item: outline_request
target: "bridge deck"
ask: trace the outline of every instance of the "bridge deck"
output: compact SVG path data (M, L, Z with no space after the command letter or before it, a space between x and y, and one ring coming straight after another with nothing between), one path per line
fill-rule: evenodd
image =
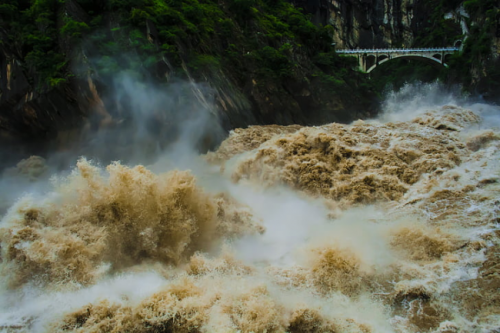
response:
M405 48L397 49L399 48L383 49L357 49L353 50L349 49L336 50L337 53L344 54L353 54L376 53L419 53L440 52L444 52L459 51L459 48L453 47L447 47L445 48Z

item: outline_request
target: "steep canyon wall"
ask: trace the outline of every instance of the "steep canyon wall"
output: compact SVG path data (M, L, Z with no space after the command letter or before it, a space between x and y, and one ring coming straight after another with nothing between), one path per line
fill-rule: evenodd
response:
M304 0L294 0L293 3L300 6L313 15L314 21L319 24L328 24L333 26L334 30L333 38L338 48L373 48L396 47L409 47L415 43L415 39L436 23L431 21L435 5L425 0L314 0L310 1ZM453 12L454 6L449 6L446 10ZM460 22L460 18L455 16L455 21ZM442 13L443 18L446 13Z
M449 46L470 32L471 36L461 58L456 59L450 76L455 83L462 83L472 91L491 97L500 82L497 68L500 32L498 4L493 1L469 1L464 10L463 1L451 0L293 0L267 1L261 0L214 2L183 1L173 5L156 7L145 1L133 3L67 0L63 1L45 0L32 4L9 1L0 7L0 141L12 149L1 158L37 153L49 142L58 149L72 150L71 143L90 135L98 128L126 125L131 106L121 89L123 73L151 88L162 90L166 84L182 81L177 104L170 103L172 111L186 100L195 100L202 109L215 105L213 112L222 121L225 131L251 124L309 125L331 122L347 122L372 115L377 111L373 103L375 95L373 84L356 69L356 62L336 55L331 43L337 48L422 47ZM17 146L27 143L31 146L25 151ZM156 122L169 129L168 121Z
M123 77L131 78L152 90L164 90L169 85L176 85L177 103L171 103L168 113L184 105L186 100L198 102L196 108L212 108L226 130L251 124L311 124L335 121L346 122L368 115L370 92L359 88L364 76L352 69L352 62L339 60L333 51L327 29L314 25L305 14L286 1L269 2L261 0L250 1L242 6L237 0L220 3L213 1L186 1L174 3L140 1L136 2L90 1L67 0L63 1L44 0L35 4L11 2L0 6L0 33L2 40L0 48L0 137L7 147L19 142L51 143L58 149L74 149L67 144L98 128L122 126L133 112L129 97L124 97ZM170 121L159 122L167 128Z

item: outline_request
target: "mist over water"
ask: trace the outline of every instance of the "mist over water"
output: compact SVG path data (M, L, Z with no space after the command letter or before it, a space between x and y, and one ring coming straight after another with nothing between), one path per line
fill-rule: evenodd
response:
M161 91L123 76L117 84L117 109L95 121L97 130L87 129L74 152L26 160L4 173L1 183L0 226L0 332L441 332L494 332L500 328L498 304L500 191L500 108L466 99L437 85L408 85L386 97L384 111L378 119L312 127L256 126L233 131L216 151L200 156L200 146L209 147L224 135L210 102L210 90L182 83ZM72 167L63 171L60 166L72 159Z
M224 133L219 123L217 112L211 102L212 93L210 88L201 84L179 81L161 87L151 82L141 82L126 74L121 74L115 78L113 86L113 93L104 97L107 101L106 106L112 106L105 109L100 105L96 106L97 111L83 132L77 150L78 155L72 157L86 156L88 158L97 159L106 164L112 161L121 160L131 164L152 163L166 151L175 149L174 147L188 147L194 151L205 151L215 145L222 140Z
M101 99L96 93L96 102L89 119L64 143L42 157L27 158L5 169L0 169L0 186L4 189L0 193L0 214L25 192L41 192L50 187L50 177L55 174L68 175L78 159L84 157L101 166L105 166L114 161L120 161L128 165L153 165L160 160L174 168L174 164L186 169L201 152L211 149L224 139L225 132L219 123L219 116L211 102L212 91L209 87L189 82L178 81L162 87L148 81L140 81L123 72L115 78L112 84L112 92ZM159 171L166 171L163 164ZM1 151L8 147L0 147Z

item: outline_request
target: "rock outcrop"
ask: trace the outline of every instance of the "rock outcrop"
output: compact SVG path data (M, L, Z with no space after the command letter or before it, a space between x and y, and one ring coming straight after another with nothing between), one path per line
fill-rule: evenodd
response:
M91 1L85 4L72 0L61 2L42 1L40 6L31 8L36 21L34 26L21 4L3 7L0 11L9 11L14 18L0 19L0 136L7 146L21 145L26 152L15 158L26 157L32 154L42 154L50 142L50 149L71 150L74 142L103 127L123 126L133 111L129 98L119 91L116 68L133 69L135 80L160 90L166 82L182 81L183 98L197 102L201 108L212 108L226 130L251 124L311 124L335 121L346 122L365 116L370 112L370 93L356 88L363 81L362 74L354 72L349 63L342 64L332 51L329 38L325 31L310 24L306 17L284 1L275 10L259 1L259 11L252 14L247 22L238 21L237 11L228 4L196 8L222 16L220 20L203 17L190 16L189 8L171 6L172 15L185 15L179 22L161 21L164 14L139 12L122 4L113 13L103 5ZM27 20L25 30L19 29L15 24ZM315 21L319 22L327 19L324 11ZM51 38L50 46L43 38Z
M423 0L299 0L292 0L296 5L300 6L313 15L314 21L320 24L328 24L334 27L334 33L333 38L338 48L366 48L399 47L411 46L416 38L431 24L432 10L427 1Z
M469 44L464 59L473 65L462 64L463 72L452 74L455 82L468 75L469 90L488 96L497 88L496 74L484 68L498 68L492 61L498 56L500 32L498 4L479 4L476 16L469 15L460 1L398 0L286 0L308 13L316 28L303 15L283 0L269 1L209 3L198 8L176 4L168 5L164 13L156 13L154 9L130 6L121 1L107 7L106 2L69 0L57 2L45 0L36 4L8 4L0 6L0 137L3 146L13 147L6 157L21 153L15 160L42 153L49 141L52 148L71 150L73 142L99 128L122 126L132 108L128 99L117 95L116 69L134 70L135 79L155 87L181 79L186 82L190 97L184 97L212 110L222 122L224 130L260 124L307 125L330 122L347 122L373 114L376 108L372 104L375 94L365 76L355 70L356 64L335 55L330 44L334 42L337 48L365 48L423 46L446 46L455 42L458 35L469 33L484 36ZM29 141L29 152L22 152Z
M333 26L333 39L337 49L373 48L432 47L461 46L462 50L461 58L455 59L446 76L449 83L462 85L473 94L481 96L486 100L498 103L500 92L499 80L500 76L499 66L500 62L500 9L498 1L424 0L291 0L312 15L314 23Z
M376 48L392 46L411 46L415 35L415 30L421 29L421 22L425 19L428 14L421 9L423 9L419 1L411 0L386 0L364 1L330 0L330 13L328 22L334 26L336 31L334 39L339 48Z

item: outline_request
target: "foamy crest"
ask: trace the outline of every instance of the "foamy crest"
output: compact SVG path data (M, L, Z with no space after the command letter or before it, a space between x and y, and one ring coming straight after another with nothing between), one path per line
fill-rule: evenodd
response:
M180 163L197 162L193 173L175 170L157 174L142 166L128 167L115 162L104 169L81 159L72 175L55 180L54 190L43 197L33 195L22 198L8 210L0 225L1 256L0 329L6 332L406 332L492 332L499 329L498 286L500 282L499 246L500 137L497 129L486 127L482 112L450 105L428 108L431 103L416 101L419 111L403 121L359 121L349 125L333 124L316 127L257 126L234 131L219 150L205 157L222 171L217 174L192 157ZM172 167L167 158L152 166L155 171Z
M175 171L157 176L141 166L129 168L116 163L107 167L108 177L102 175L100 169L81 159L73 174L58 186L52 200L46 200L40 204L24 200L15 205L4 220L0 235L2 242L2 270L11 272L8 276L12 285L21 285L33 280L46 284L74 282L85 285L95 282L102 272L98 267L109 262L113 271L133 266L146 261L169 263L179 263L197 250L207 250L221 237L231 237L242 233L260 230L244 207L240 210L230 207L238 203L223 195L210 195L197 188L194 177L188 172Z
M390 90L386 95L382 107L382 113L376 118L383 122L394 122L409 121L422 114L430 110L438 109L445 105L452 105L454 106L466 104L466 97L460 95L460 87L454 87L450 89L444 89L442 85L438 82L432 83L420 83L406 84L398 91Z
M313 195L329 198L348 205L355 203L363 204L386 200L398 200L424 174L431 174L456 167L468 152L465 145L458 137L450 132L450 126L457 130L479 121L478 116L471 111L455 107L447 106L438 111L430 112L410 122L382 124L371 124L363 122L357 122L351 125L334 124L312 128L303 128L290 134L277 134L264 142L257 148L232 158L222 165L235 181L243 181L257 182L267 186L286 185ZM228 138L226 147L233 142L241 149L238 136L249 136L241 132ZM259 134L252 127L248 132ZM218 159L223 160L223 154Z

